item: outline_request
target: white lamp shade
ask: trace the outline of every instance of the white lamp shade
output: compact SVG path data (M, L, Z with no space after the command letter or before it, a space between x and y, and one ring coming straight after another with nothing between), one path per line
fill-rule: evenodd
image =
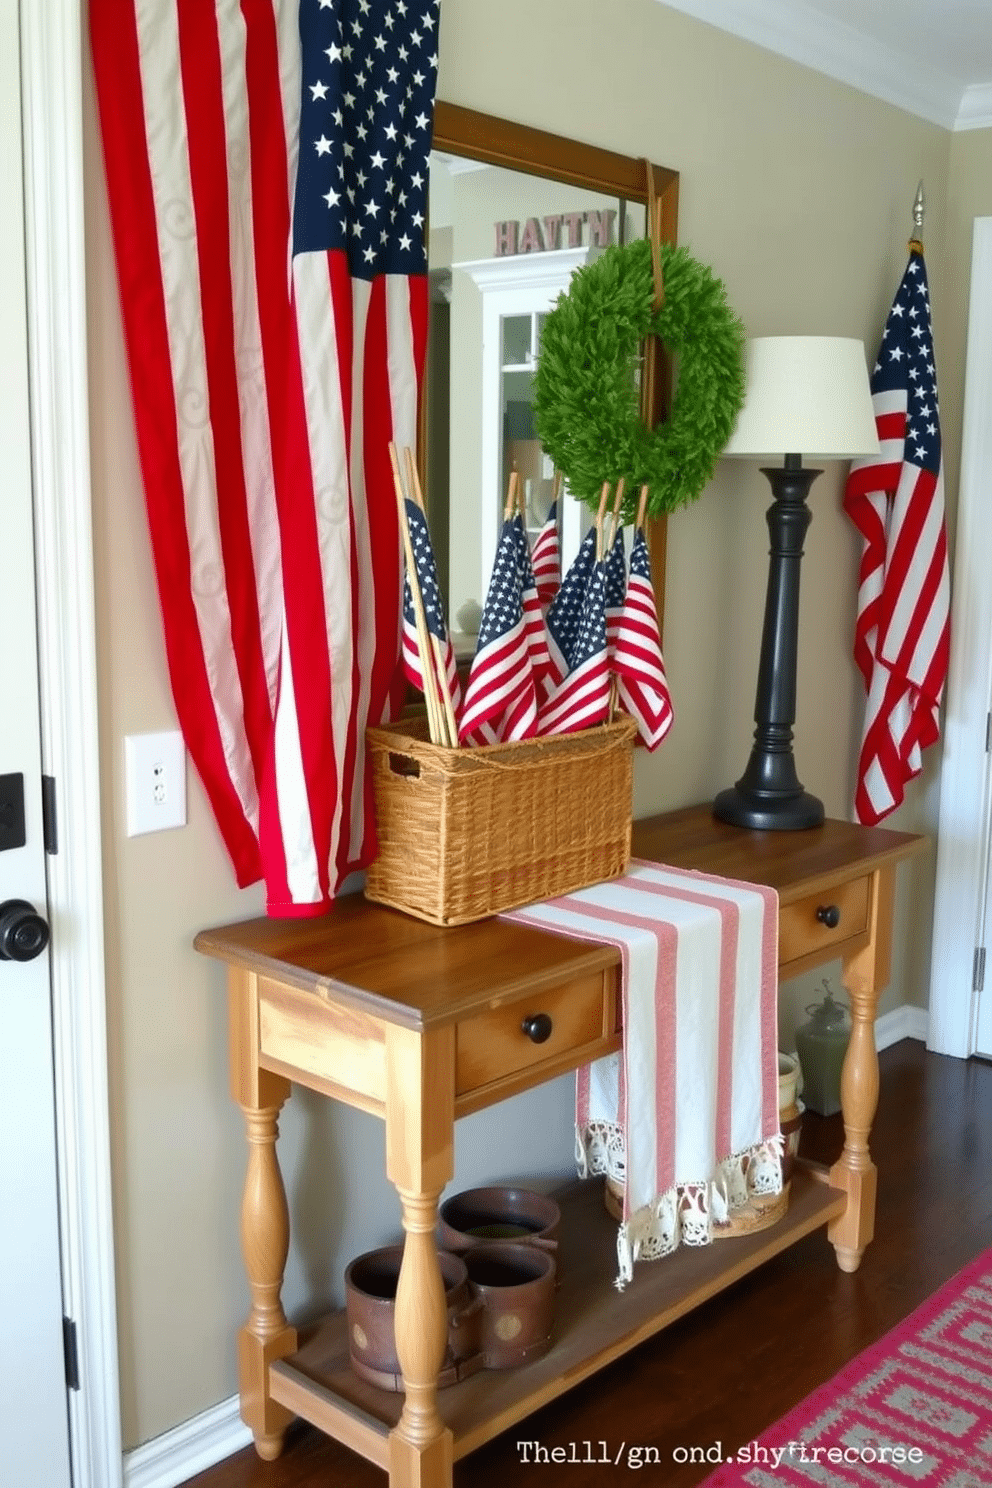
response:
M791 453L814 459L845 459L873 454L879 451L863 341L849 338L789 336L750 339L746 345L746 399L723 455L778 458Z

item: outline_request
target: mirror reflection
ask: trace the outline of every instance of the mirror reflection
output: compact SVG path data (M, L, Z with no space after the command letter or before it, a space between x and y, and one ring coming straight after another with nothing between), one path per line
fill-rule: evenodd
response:
M489 580L510 474L516 469L524 495L527 524L532 541L549 512L555 473L536 436L533 418L533 379L543 322L577 268L593 260L610 244L630 242L647 231L644 203L438 150L431 155L429 261L431 293L424 458L430 525L457 654L470 656ZM563 566L571 560L592 517L582 504L565 496L559 505Z

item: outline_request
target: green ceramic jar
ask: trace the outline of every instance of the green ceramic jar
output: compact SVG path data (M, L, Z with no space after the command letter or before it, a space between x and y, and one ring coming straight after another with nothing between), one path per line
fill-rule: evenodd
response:
M834 1000L828 984L823 981L826 995L822 1003L809 1005L806 1010L811 1016L809 1021L796 1030L795 1038L803 1079L803 1099L806 1107L820 1115L832 1115L841 1109L840 1092L842 1067L850 1036L851 1026L846 1006Z

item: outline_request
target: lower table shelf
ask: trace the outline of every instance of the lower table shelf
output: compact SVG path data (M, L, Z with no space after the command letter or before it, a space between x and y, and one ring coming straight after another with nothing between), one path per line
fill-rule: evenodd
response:
M439 1412L453 1434L455 1459L464 1456L575 1385L845 1210L847 1194L828 1185L825 1171L799 1164L793 1174L789 1207L781 1221L760 1233L681 1250L663 1260L636 1264L633 1282L621 1293L616 1290L616 1224L605 1212L601 1180L573 1184L555 1196L561 1207L561 1282L556 1301L555 1343L544 1357L518 1369L480 1372L438 1393ZM388 1467L388 1433L400 1418L403 1396L366 1385L349 1367L346 1316L339 1311L315 1326L296 1353L269 1367L272 1399L378 1465Z

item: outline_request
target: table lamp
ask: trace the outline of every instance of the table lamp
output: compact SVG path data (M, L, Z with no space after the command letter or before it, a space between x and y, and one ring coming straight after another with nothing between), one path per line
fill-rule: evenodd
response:
M745 402L723 456L783 458L782 466L762 466L772 488L773 502L766 514L770 538L770 561L754 715L756 725L752 753L742 778L715 798L715 817L736 826L762 830L801 830L823 824L823 803L804 789L797 777L792 746L795 720L800 573L804 537L811 520L806 496L820 469L803 467L802 459L847 459L879 452L863 341L847 338L790 336L752 339L746 346L747 386Z

